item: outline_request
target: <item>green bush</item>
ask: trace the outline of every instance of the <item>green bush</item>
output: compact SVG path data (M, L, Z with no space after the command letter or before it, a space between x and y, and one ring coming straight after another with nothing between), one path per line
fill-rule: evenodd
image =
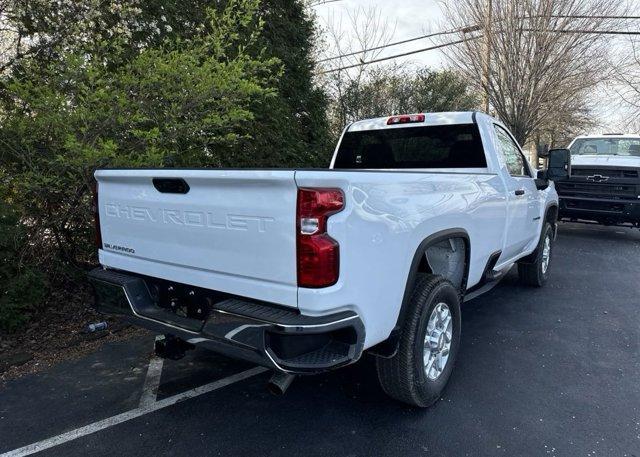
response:
M30 313L35 310L43 303L46 291L45 282L42 274L28 267L21 264L21 251L25 242L25 238L18 221L17 215L10 209L8 205L0 200L0 330L10 332L15 330L27 321Z
M189 2L124 0L62 0L54 2L8 2L5 17L6 52L0 60L0 197L12 207L3 209L7 219L0 230L3 247L0 271L0 326L14 329L42 299L44 279L53 291L77 297L86 285L85 272L96 263L91 193L95 169L107 167L267 167L327 165L331 148L324 149L327 137L324 94L312 85L313 62L310 57L313 26L300 0L194 0ZM11 56L11 29L16 32L15 55Z
M46 289L43 275L31 269L26 269L19 272L14 277L0 279L0 286L3 290L3 294L0 298L0 329L8 332L12 332L28 321L32 312L37 310L44 301Z
M102 167L196 167L246 166L252 163L251 153L242 146L251 141L256 110L269 105L277 95L274 86L282 70L278 59L266 56L258 50L248 53L246 49L256 46L262 26L258 0L229 0L223 9L207 8L205 20L186 37L167 36L159 43L133 45L125 25L118 25L109 39L94 41L80 35L76 43L64 43L50 51L57 58L47 58L48 53L35 54L16 63L12 71L0 77L0 173L4 172L0 190L15 208L30 241L25 245L25 255L46 270L49 278L63 275L65 281L74 280L73 273L86 270L95 260L91 206L91 192L94 169Z

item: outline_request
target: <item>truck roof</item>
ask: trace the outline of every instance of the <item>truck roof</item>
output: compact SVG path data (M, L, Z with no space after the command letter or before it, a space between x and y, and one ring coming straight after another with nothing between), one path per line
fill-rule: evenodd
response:
M424 122L406 123L391 125L387 124L389 118L394 116L388 116L362 120L355 122L348 127L348 132L359 131L399 128L454 124L469 124L474 122L474 115L477 112L469 111L467 112L450 112L416 113L424 115L425 119Z

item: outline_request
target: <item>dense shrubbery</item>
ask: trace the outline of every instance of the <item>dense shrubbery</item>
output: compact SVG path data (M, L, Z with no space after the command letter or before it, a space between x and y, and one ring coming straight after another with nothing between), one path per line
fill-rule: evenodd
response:
M83 283L82 272L95 261L91 207L92 176L96 167L128 167L313 166L328 161L322 157L326 131L323 94L312 88L309 52L313 28L298 0L227 0L212 8L209 1L179 2L172 1L146 2L138 1L63 1L18 4L10 18L23 43L30 43L38 49L17 49L0 74L0 195L3 201L2 250L0 325L9 328L18 324L23 310L42 300L42 279L73 294ZM296 34L296 48L291 48L290 33Z
M45 290L45 283L42 274L21 263L21 252L26 239L16 213L0 200L0 330L12 331L25 322L28 316L28 312L36 309L43 304Z

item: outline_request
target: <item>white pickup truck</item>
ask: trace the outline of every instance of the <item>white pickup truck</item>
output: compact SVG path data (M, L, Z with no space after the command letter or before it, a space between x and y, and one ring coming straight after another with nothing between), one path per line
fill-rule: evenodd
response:
M569 147L571 154L571 176L557 182L557 189L560 196L559 218L577 222L595 222L606 225L628 225L640 227L640 135L604 134L580 136L573 140Z
M480 112L405 115L359 121L346 127L328 170L132 169L97 170L96 216L101 267L90 273L99 311L127 316L133 323L168 336L157 344L157 352L167 357L179 357L190 345L199 345L229 356L261 364L275 371L272 385L284 391L294 375L316 373L356 362L365 350L376 356L378 375L384 391L398 400L424 407L437 401L452 371L460 341L460 303L488 290L516 263L522 282L540 287L547 279L558 210L558 197L549 178L567 176L567 150L550 151L550 169L536 173L526 161L519 146L502 123Z

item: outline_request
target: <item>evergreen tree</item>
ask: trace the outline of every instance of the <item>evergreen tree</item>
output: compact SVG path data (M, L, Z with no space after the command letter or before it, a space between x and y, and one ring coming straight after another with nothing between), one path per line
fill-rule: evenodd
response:
M328 124L326 115L327 101L324 92L313 85L313 74L315 65L311 55L316 34L316 27L313 21L308 15L301 0L263 0L261 6L264 27L260 44L269 56L278 58L282 63L282 74L277 83L278 98L257 113L256 120L259 125L268 125L272 127L259 133L253 146L260 165L293 167L310 166L327 167L331 158L333 144L329 144Z

